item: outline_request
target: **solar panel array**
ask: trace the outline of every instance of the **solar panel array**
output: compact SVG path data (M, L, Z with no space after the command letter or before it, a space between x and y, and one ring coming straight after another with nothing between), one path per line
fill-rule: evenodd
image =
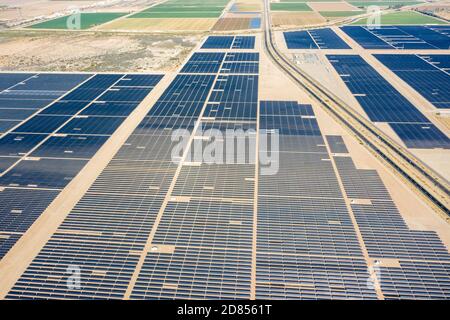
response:
M225 75L220 73L225 63L234 64L242 62L258 63L258 53L231 53L225 54L198 53L193 55L182 71L173 81L90 188L35 259L10 293L8 297L35 298L93 298L119 298L124 296L134 271L139 274L132 288L131 298L179 298L184 297L249 298L250 282L253 205L254 164L213 164L192 165L188 162L174 163L171 153L177 143L171 139L172 129L186 128L192 131L193 141L201 141L194 137L201 134L194 130L196 121L201 120L205 127L224 131L228 128L256 128L258 85L258 75ZM82 266L81 290L68 290L66 268L74 264ZM192 65L198 63L209 64L219 60L218 68L208 69L209 74L198 74L199 70ZM142 254L145 261L140 269L135 269ZM150 240L151 230L157 226L156 231ZM155 225L156 217L161 210L162 214ZM65 247L64 252L59 251L58 247ZM148 251L149 240L152 249Z
M161 79L161 75L140 75L100 74L96 75L80 74L0 74L0 87L4 88L0 93L0 113L6 109L13 118L25 110L29 111L26 118L20 119L0 137L0 161L1 165L0 188L0 201L2 205L0 212L0 259L4 256L20 237L45 210L67 184L71 181L126 118L137 106L139 102Z
M365 49L450 49L450 26L380 26L376 28L371 28L364 26L344 26L340 28Z
M450 255L448 250L434 231L427 231L411 230L404 221L385 186L375 170L358 169L349 155L341 155L333 157L344 186L345 192L351 200L351 208L354 214L370 258L381 262L378 266L377 276L385 299L448 299L450 295Z
M381 297L371 284L368 265L380 261L377 277L381 284L381 293L384 298L450 298L450 254L435 232L409 229L375 170L359 169L355 166L342 137L337 135L323 136L311 106L291 101L258 101L258 74L259 54L255 52L198 52L193 55L44 246L9 292L7 298L41 298L224 299L249 299L254 292L256 299L346 299L375 299ZM36 155L49 160L87 161L115 124L109 121L86 121L92 117L125 117L132 109L114 89L102 96L118 99L80 107L77 99L70 105L46 108L61 117L75 117L76 124L60 126L67 134L62 145L49 140ZM230 156L237 161L210 163L194 158L198 147L206 148L214 137L214 131L202 131L214 128L223 134L229 129L248 130L248 139L260 145L246 144L245 160L235 158L235 149L225 146L222 158ZM16 210L15 203L23 197L15 194L16 190L33 191L33 205L24 208L32 213L45 210L47 194L41 194L41 188L7 188L0 195L9 203L4 212ZM144 80L125 76L113 86L125 89L131 102L140 97L139 87L153 87ZM186 153L173 153L179 142L172 134L177 129L189 129ZM253 150L261 156L276 153L271 163L253 163L247 158ZM271 136L279 132L279 150L273 149L274 145L261 143L263 129ZM0 235L0 246L16 240L15 223L10 216L5 222L12 234L8 239ZM354 76L364 74L369 80L378 81L378 74L366 73L365 65L356 60ZM80 286L67 286L74 267L81 271ZM425 117L413 107L398 117ZM26 150L36 139L23 139L20 150ZM234 44L221 36L208 45L216 46L224 41ZM388 121L393 125L412 125L418 122ZM373 113L386 118L394 115L385 110ZM382 87L392 97L397 98L394 88ZM6 143L5 151L15 153L18 149ZM272 174L265 174L268 165L278 167ZM330 56L332 60L358 56ZM60 182L57 175L49 183ZM361 80L362 89L370 86ZM69 96L80 97L74 90ZM78 136L86 137L86 141L80 142ZM134 90L124 86L131 83Z
M332 29L328 28L323 28L321 29L316 29L301 31L283 32L284 36L288 49L351 49Z
M195 52L184 66L180 72L183 73L192 73L196 74L207 73L215 73L219 72L223 74L259 74L259 66L258 62L259 58L258 53L239 53L231 52L227 53L207 52Z
M450 108L450 74L445 71L445 63L450 64L450 55L434 55L424 56L408 54L376 54L375 57L398 76L412 87L429 101L437 108ZM436 61L433 59L440 59L443 63ZM440 67L442 63L443 68Z
M256 298L265 299L313 299L376 298L375 290L366 287L368 274L366 264L330 158L327 148L311 106L298 104L292 101L261 101L260 118L260 129L279 131L279 171L274 175L259 175L257 241Z
M209 36L202 45L201 49L254 49L255 45L255 36Z
M340 76L364 110L371 121L378 122L387 122L408 148L450 148L450 139L433 124L372 67L362 58L357 55L327 55L327 57Z

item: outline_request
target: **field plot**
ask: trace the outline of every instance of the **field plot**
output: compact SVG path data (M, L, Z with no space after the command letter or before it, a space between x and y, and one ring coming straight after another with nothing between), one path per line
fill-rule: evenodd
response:
M254 18L223 18L218 20L216 24L214 25L213 30L219 31L234 30L241 30L250 29L251 22Z
M210 18L219 17L227 4L230 0L213 0L209 1L191 0L170 0L163 3L146 9L131 16L131 18Z
M327 18L333 18L348 17L357 15L365 13L365 11L320 11L320 15Z
M370 6L391 7L400 7L419 4L425 2L421 1L404 1L398 0L400 1L347 1L354 6L364 8Z
M314 10L319 12L322 11L361 11L358 8L346 2L308 2L308 6Z
M79 26L75 25L72 26L71 16L66 16L35 24L28 28L39 29L86 29L108 22L118 18L126 14L127 13L123 13L110 12L106 13L80 13L79 20L80 24Z
M446 24L446 22L417 12L409 11L402 12L397 12L385 14L381 15L381 25L410 25L433 24ZM358 25L367 25L367 18L363 18L353 23L353 24Z
M312 9L305 3L286 3L283 2L279 3L271 3L269 8L273 11L312 11Z
M237 0L233 5L230 10L230 12L258 12L262 11L262 8L261 1L257 0Z
M122 30L129 31L133 30L142 31L206 31L211 29L218 20L214 18L199 18L195 19L189 18L128 18L116 21L102 27L100 28L103 30Z
M320 24L326 22L326 19L319 14L315 12L272 12L272 23L274 27L300 26L307 25L315 25Z

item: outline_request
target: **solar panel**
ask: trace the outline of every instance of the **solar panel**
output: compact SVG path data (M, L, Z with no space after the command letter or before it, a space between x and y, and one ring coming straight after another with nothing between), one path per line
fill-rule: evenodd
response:
M327 55L327 57L342 79L358 101L370 119L375 122L387 122L408 147L419 148L432 148L447 147L449 138L436 127L417 109L374 69L358 55ZM408 62L407 58L398 65L400 68Z
M398 76L412 87L429 101L437 108L450 108L450 94L448 89L450 86L450 74L423 59L419 55L391 54L390 55L384 54L373 55ZM436 55L428 56L429 59L433 59ZM446 55L448 61L450 59L450 55Z

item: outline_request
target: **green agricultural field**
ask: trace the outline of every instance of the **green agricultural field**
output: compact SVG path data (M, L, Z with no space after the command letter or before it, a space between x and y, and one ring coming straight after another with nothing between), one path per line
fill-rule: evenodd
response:
M131 18L214 18L219 17L230 0L210 0L206 1L202 0L170 0L161 4L147 8L131 16Z
M420 1L403 1L399 0L401 1L346 1L349 3L354 6L359 7L377 6L384 7L399 7L418 4L424 2Z
M319 13L324 17L348 17L358 15L365 13L365 11L320 11Z
M79 29L86 29L111 21L120 17L127 14L125 13L80 13L80 22ZM66 16L50 20L35 24L27 28L40 29L76 29L79 27L75 23L77 18L69 18L75 16ZM68 23L72 27L68 27Z
M344 0L281 0L279 1L283 3L290 2L300 3L305 2L344 2Z
M218 12L140 12L133 15L128 18L216 18L220 16L222 12Z
M223 7L221 6L183 6L163 5L159 5L161 6L156 6L145 10L141 12L188 12L186 11L193 12L219 12L223 11Z
M312 11L312 9L305 3L296 3L290 2L288 3L271 3L270 5L270 9L274 11Z
M385 14L381 16L381 25L414 25L435 24L448 24L445 22L426 15L411 11L406 11L404 12L398 12ZM363 18L353 23L359 25L363 25L367 24L367 18Z

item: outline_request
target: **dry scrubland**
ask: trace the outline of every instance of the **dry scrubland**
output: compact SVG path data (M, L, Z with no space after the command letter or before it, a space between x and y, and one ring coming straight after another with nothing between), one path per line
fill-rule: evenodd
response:
M201 38L196 36L174 36L126 34L86 33L54 33L40 32L6 32L0 33L0 70L31 71L101 71L134 72L170 71L177 68Z

